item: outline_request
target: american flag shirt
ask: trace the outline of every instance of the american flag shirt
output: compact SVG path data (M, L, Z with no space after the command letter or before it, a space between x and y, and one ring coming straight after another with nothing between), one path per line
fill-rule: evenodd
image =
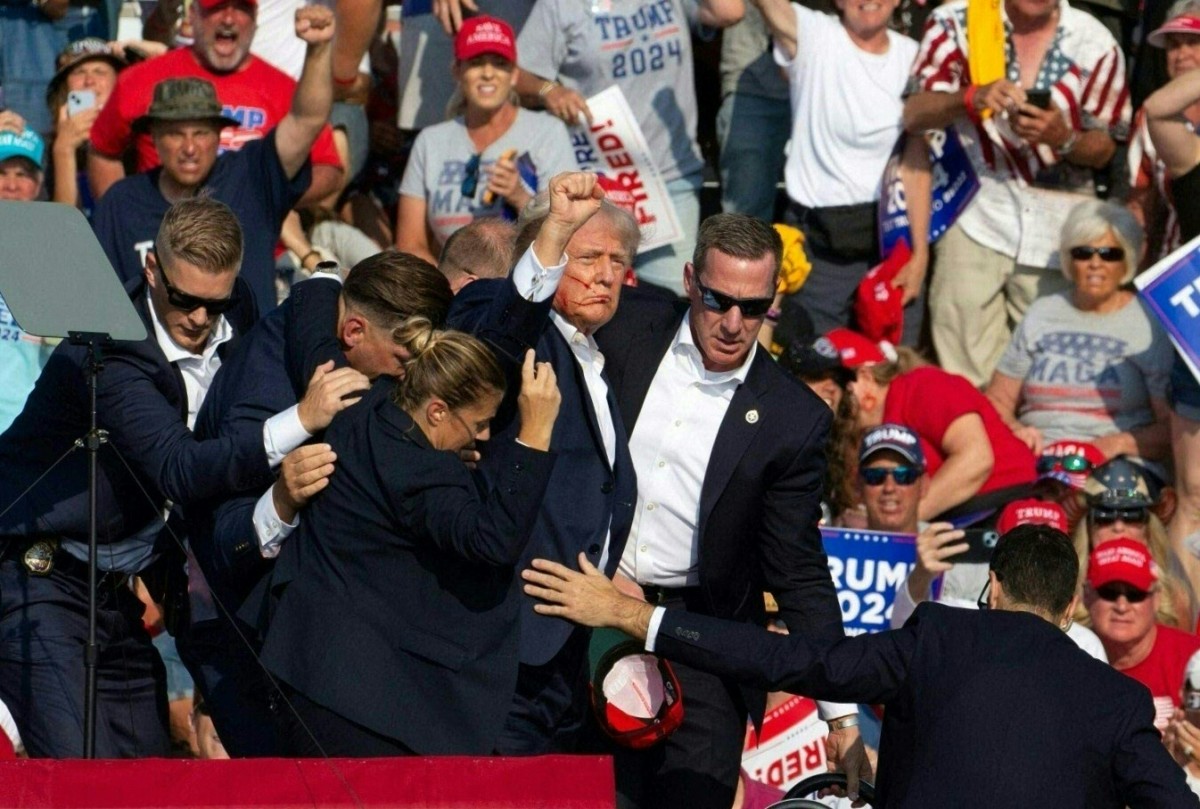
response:
M1018 137L1003 114L975 122L963 114L953 123L981 181L981 192L959 221L972 238L1007 255L1017 256L1020 234L1021 189L1028 186L1074 190L1091 190L1091 171L1059 159L1046 144L1031 145ZM1032 89L1049 90L1055 107L1063 111L1074 131L1103 130L1118 142L1128 140L1131 112L1123 54L1109 32L1091 16L1061 0L1056 34L1044 57ZM956 92L972 84L968 62L966 0L955 0L937 8L929 19L906 92ZM1012 25L1004 14L1007 80L1020 84L1021 68L1011 41Z
M1139 109L1135 119L1134 128L1127 155L1127 163L1131 190L1142 190L1152 188L1159 198L1165 218L1161 249L1155 258L1163 258L1180 245L1181 237L1177 215L1170 191L1170 180L1163 162L1158 159L1156 150L1149 136L1144 109Z

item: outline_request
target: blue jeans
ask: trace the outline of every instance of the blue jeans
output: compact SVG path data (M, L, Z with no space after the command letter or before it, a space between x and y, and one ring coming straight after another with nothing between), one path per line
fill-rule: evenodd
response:
M1 106L13 110L25 118L29 127L40 133L46 133L52 128L53 122L45 98L47 87L54 74L57 55L70 42L89 36L109 39L107 14L103 8L71 5L63 18L52 21L33 5L14 5L0 4L0 87L4 91Z
M683 279L684 264L692 259L700 217L699 190L702 178L698 175L674 179L665 184L675 208L683 237L675 243L662 246L638 255L635 260L634 267L639 279L670 290L680 296L684 296Z
M784 149L791 134L792 120L789 102L785 99L774 99L734 92L726 96L719 109L716 122L717 135L720 146L719 162L722 187L721 203L724 212L745 214L770 222L774 221L776 186L783 173L786 157Z

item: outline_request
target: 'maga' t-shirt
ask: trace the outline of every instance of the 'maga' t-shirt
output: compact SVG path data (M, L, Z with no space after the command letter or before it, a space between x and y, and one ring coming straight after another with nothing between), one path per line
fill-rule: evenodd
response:
M564 124L548 114L519 109L512 126L480 155L473 196L463 196L462 190L468 164L476 153L463 118L459 117L424 129L416 138L400 188L401 195L424 199L426 203L426 218L439 243L443 244L451 234L478 218L499 217L504 214L505 201L498 197L489 205L483 205L482 198L487 187L487 170L509 149L517 150L518 167L527 191L534 193L556 174L577 169L570 137ZM531 166L533 177L528 177Z
M1152 424L1156 420L1150 400L1164 398L1174 352L1165 332L1135 296L1121 309L1106 313L1091 313L1075 308L1067 291L1038 299L1030 307L997 365L997 372L1023 381L1018 417L1022 423L1038 428L1048 442L1064 440L1087 440Z
M288 180L275 147L275 129L263 139L250 142L239 151L225 153L218 157L201 189L233 210L243 230L244 254L240 275L252 289L260 315L274 309L276 300L274 247L284 219L311 182L311 164L308 160L294 178ZM158 183L161 168L122 179L112 187L96 207L92 224L99 242L123 282L142 276L146 255L152 248L162 219L170 205L159 190Z

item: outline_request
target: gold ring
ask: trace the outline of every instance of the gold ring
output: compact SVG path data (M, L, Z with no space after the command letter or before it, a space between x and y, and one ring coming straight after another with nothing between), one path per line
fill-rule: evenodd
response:
M1194 757L1194 748L1190 745L1185 745L1183 748L1183 752L1186 757L1190 759Z

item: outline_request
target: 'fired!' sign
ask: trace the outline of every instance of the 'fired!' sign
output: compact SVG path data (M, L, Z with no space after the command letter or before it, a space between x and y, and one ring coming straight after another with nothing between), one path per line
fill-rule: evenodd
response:
M606 179L608 198L634 215L641 229L640 253L681 240L683 235L674 206L650 153L643 133L620 88L614 85L587 100L594 123L571 130L576 161L581 169L603 175Z

